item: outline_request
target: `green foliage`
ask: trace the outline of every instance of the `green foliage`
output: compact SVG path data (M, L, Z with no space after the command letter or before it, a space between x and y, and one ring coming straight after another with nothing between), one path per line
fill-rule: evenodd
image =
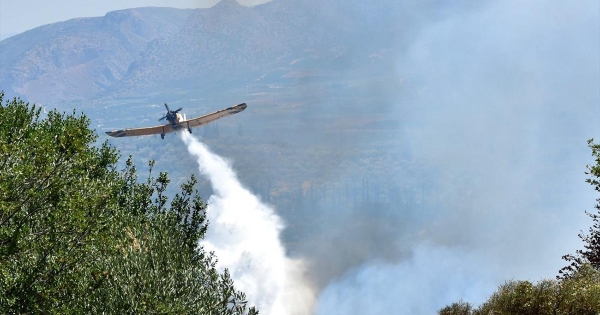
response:
M156 179L152 175L152 161L148 180L144 183L138 182L137 171L130 158L121 172L115 169L118 153L106 143L93 147L97 138L84 115L67 115L52 111L42 118L40 110L15 98L0 107L0 237L0 313L13 314L31 313L52 314L111 313L194 314L256 314L255 310L246 308L243 293L237 292L227 271L221 274L215 269L216 257L196 246L206 231L205 206L194 187L197 180L193 177L184 184L169 205L165 193L169 180L166 173L160 173ZM0 105L4 95L0 92Z
M501 286L487 301L472 313L473 315L494 314L502 315L507 314L541 314L560 314L597 315L600 311L600 273L589 266L585 265L571 278L560 281L556 280L542 280L535 285L528 281L511 281Z
M460 301L456 303L454 303L449 306L445 307L439 311L439 315L470 315L472 311L472 306L470 303L462 301Z
M528 281L511 281L499 287L498 291L491 295L488 300L479 307L473 310L468 303L461 302L455 303L440 310L439 315L486 315L490 314L499 315L594 315L600 314L600 273L588 265L583 265L572 277L562 280L543 280L534 285Z

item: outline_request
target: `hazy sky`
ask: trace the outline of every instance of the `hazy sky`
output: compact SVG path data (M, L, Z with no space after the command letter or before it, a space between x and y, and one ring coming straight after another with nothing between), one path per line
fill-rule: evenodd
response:
M195 8L210 7L219 2L219 0L107 0L88 0L84 1L72 0L57 1L35 0L23 0L19 1L7 0L0 0L0 39L26 31L39 26L52 23L80 17L85 17L102 16L111 11L130 8L151 6L183 8ZM240 4L249 6L264 3L271 0L238 0Z

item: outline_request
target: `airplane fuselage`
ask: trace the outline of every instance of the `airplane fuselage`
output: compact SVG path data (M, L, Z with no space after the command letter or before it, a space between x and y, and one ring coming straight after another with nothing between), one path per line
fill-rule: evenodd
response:
M184 121L185 121L185 116L179 113L174 113L176 114L169 114L167 115L167 119L173 127L177 126L180 123Z

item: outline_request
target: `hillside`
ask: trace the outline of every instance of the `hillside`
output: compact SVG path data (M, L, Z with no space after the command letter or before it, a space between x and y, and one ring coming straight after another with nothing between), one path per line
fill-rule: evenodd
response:
M164 88L183 90L195 89L218 82L254 82L277 70L279 78L294 69L303 69L298 65L289 65L295 60L306 58L334 58L335 43L329 39L322 25L316 24L313 29L309 28L309 21L302 18L306 15L291 11L290 7L276 4L268 4L254 8L244 7L232 0L221 2L209 10L196 10L177 34L152 43L132 66L127 76L123 78L115 88L117 95L134 95Z
M46 25L0 41L0 86L8 92L34 102L41 101L48 103L101 99L113 100L152 95L175 95L196 90L203 94L216 86L229 89L257 85L301 84L311 81L343 82L378 75L395 75L393 69L397 56L394 51L415 35L427 20L442 18L452 12L443 6L412 5L414 15L394 1L375 4L351 4L337 0L279 0L253 7L245 7L232 0L223 0L213 7L206 9L185 10L166 8L139 8L110 12L102 17L82 18Z
M192 11L164 8L138 8L111 12L102 17L75 19L43 26L9 38L0 42L0 86L10 94L14 93L32 101L52 102L56 101L89 99L108 90L117 82L127 75L131 65L147 47L148 43L158 39L170 36L180 30Z

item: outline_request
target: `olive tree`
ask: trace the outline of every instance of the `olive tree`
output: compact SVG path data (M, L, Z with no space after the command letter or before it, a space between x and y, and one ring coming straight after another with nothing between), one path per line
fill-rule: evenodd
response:
M236 291L228 272L219 273L215 267L216 257L198 246L208 227L205 217L206 207L195 188L196 179L191 177L169 203L165 193L169 180L166 173L152 174L153 162L146 181L140 181L130 157L121 171L117 169L119 153L106 142L96 145L97 137L85 115L67 114L52 111L43 117L40 109L19 99L4 101L4 93L0 94L0 313L77 314L85 313L130 314L138 313L163 314L256 314L257 310L247 308L243 293Z

